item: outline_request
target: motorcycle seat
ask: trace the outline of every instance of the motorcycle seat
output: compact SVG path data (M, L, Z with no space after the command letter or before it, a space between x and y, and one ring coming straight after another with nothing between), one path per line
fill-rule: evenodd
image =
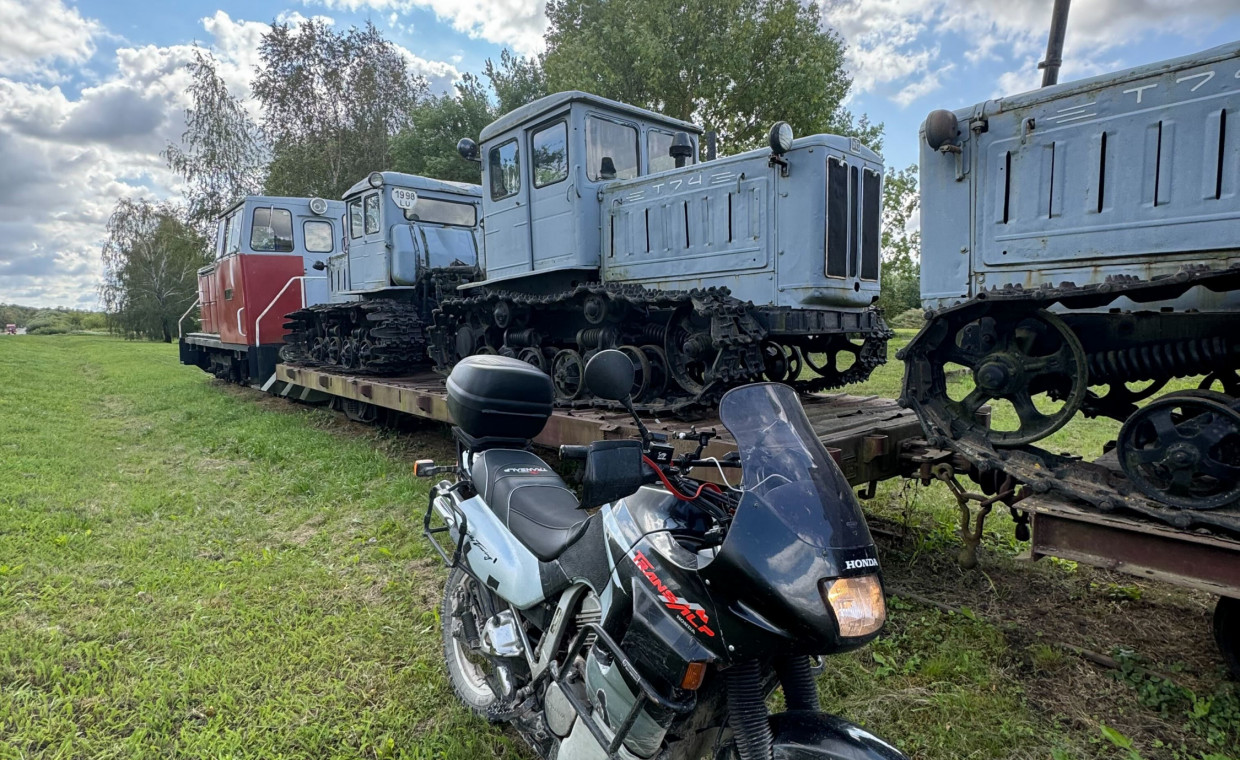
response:
M577 498L556 473L536 455L525 450L495 448L482 451L475 455L471 469L471 478L480 496L520 542L543 562L553 561L585 532L588 515L580 510Z

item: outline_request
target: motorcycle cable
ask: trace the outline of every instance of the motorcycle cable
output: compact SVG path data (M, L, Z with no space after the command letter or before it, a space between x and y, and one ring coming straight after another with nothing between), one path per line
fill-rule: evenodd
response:
M648 466L653 469L662 482L664 486L673 496L682 501L692 502L696 500L700 497L704 490L708 490L718 494L723 494L722 490L717 485L707 482L700 483L694 494L690 496L682 493L673 485L660 466L643 453L642 460Z

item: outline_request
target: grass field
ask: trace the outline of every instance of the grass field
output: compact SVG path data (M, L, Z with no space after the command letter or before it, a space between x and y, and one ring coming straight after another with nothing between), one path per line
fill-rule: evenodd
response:
M352 425L339 416L225 386L177 363L174 347L71 335L0 340L0 758L529 758L519 738L468 716L453 700L443 674L436 610L444 577L416 529L426 490L408 471L413 458L447 452L449 439L438 427L400 433ZM958 569L945 492L889 483L870 508L887 523L913 526L904 536L884 538L884 571L896 592L887 634L867 650L831 659L820 683L826 706L864 724L920 759L993 758L1226 758L1240 742L1240 696L1223 678L1207 632L1210 598L1061 563L1021 561L1006 518L991 520L980 571ZM1108 671L1067 652L1064 644L1113 655L1124 669ZM900 371L893 363L862 389L892 396Z

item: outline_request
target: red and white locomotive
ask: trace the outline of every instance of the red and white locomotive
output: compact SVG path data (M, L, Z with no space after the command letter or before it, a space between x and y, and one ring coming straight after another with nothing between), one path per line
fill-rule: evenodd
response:
M201 326L198 331L180 335L180 362L194 365L222 379L263 388L273 376L285 333L285 314L328 300L327 277L314 269L315 262L324 261L342 246L343 202L291 197L247 196L226 211L218 220L214 262L198 271L198 289Z

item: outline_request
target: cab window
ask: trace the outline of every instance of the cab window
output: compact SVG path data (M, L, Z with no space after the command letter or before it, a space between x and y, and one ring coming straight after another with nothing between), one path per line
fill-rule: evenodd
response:
M672 133L656 130L648 130L647 135L647 150L649 173L655 173L675 168L675 160L669 153L674 137ZM691 155L686 161L686 165L691 165L695 162Z
M331 222L319 220L308 220L303 223L303 233L306 251L312 253L330 253L333 249L333 234Z
M380 198L376 192L366 196L364 200L364 210L365 234L371 234L380 232Z
M241 239L241 229L242 223L241 210L239 210L228 217L226 224L224 254L234 253L240 251Z
M286 209L265 207L254 209L251 228L250 249L257 252L293 252L292 220L291 213Z
M472 204L455 202L419 197L414 206L404 211L405 218L410 221L453 226L472 227L476 225L476 207Z
M354 239L362 237L363 233L362 202L360 198L356 198L348 202L349 236Z
M518 147L515 139L493 148L489 151L488 170L491 196L492 200L498 200L512 196L518 193L520 189L520 168Z
M637 131L635 127L597 117L591 116L586 119L587 169L589 178L595 181L617 179L628 179L638 176L638 158Z
M567 140L567 130L566 123L562 121L534 133L531 140L534 166L534 187L542 187L557 183L565 179L568 173Z

